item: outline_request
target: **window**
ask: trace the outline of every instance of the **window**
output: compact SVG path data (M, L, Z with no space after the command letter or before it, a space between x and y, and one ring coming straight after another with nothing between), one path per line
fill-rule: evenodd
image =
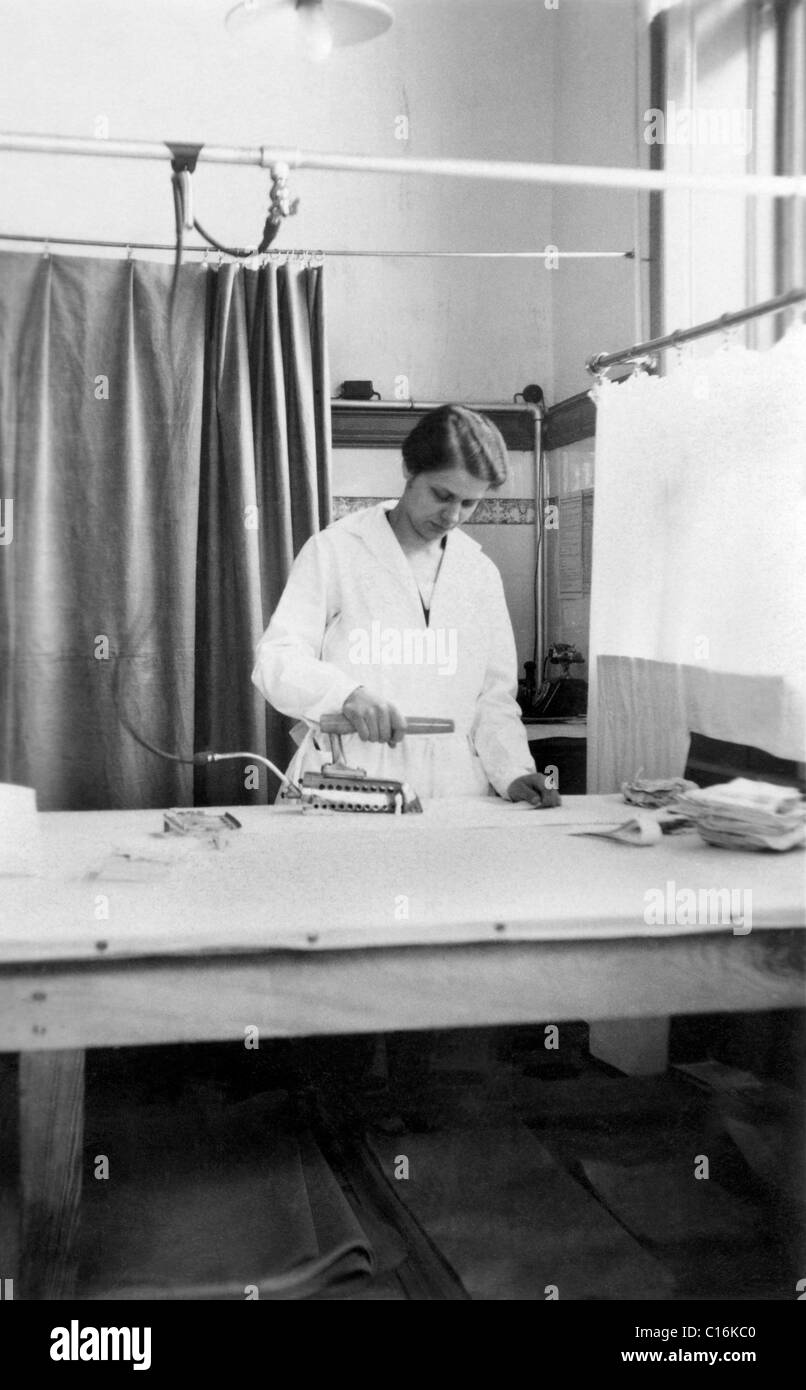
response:
M806 0L683 0L665 6L652 23L652 101L647 134L655 167L700 173L804 173L804 73L806 69ZM653 288L653 335L710 319L727 311L769 298L805 282L803 199L746 198L722 192L671 191L653 198L652 226L653 252L657 259ZM787 327L784 314L746 325L747 345L764 347ZM706 341L700 351L714 350Z

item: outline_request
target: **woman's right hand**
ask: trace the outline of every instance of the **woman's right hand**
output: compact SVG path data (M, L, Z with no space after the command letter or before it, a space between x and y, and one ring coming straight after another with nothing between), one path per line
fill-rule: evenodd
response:
M362 741L386 743L393 747L400 743L406 732L406 721L394 704L373 695L363 687L359 687L347 698L342 707L342 712Z

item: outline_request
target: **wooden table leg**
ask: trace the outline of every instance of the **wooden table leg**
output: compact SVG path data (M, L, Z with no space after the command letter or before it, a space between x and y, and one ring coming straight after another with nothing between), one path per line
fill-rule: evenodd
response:
M19 1090L20 1196L20 1268L21 1298L52 1300L73 1296L77 1273L77 1238L81 1194L83 1149L85 1057L84 1049L57 1051L27 1052L20 1055Z
M17 1085L18 1069L17 1056L3 1053L0 1057L0 1300L10 1300L19 1296L19 1218L18 1183L18 1089Z

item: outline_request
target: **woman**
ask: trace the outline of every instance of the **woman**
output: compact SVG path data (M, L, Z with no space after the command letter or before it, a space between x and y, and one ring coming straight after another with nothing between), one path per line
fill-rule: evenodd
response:
M288 771L293 779L331 760L330 741L315 728L323 714L342 711L355 732L343 738L346 762L371 774L407 782L422 797L440 797L493 794L542 806L558 804L559 799L535 770L516 700L516 650L500 577L496 567L460 529L486 494L506 482L508 470L505 442L491 421L464 407L447 405L426 414L403 444L405 489L398 503L383 503L348 516L311 538L298 555L281 599L257 650L253 680L272 706L302 721L293 732L300 747ZM405 738L405 716L450 717L456 725L454 734Z

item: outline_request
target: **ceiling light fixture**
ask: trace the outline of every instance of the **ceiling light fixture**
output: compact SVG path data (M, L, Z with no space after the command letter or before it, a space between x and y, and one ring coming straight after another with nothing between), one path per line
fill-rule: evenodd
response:
M262 31L266 38L282 42L283 38L291 38L302 53L313 61L325 61L335 47L354 45L374 38L385 32L393 21L393 11L381 0L243 0L226 15L226 26L231 33L257 37Z

